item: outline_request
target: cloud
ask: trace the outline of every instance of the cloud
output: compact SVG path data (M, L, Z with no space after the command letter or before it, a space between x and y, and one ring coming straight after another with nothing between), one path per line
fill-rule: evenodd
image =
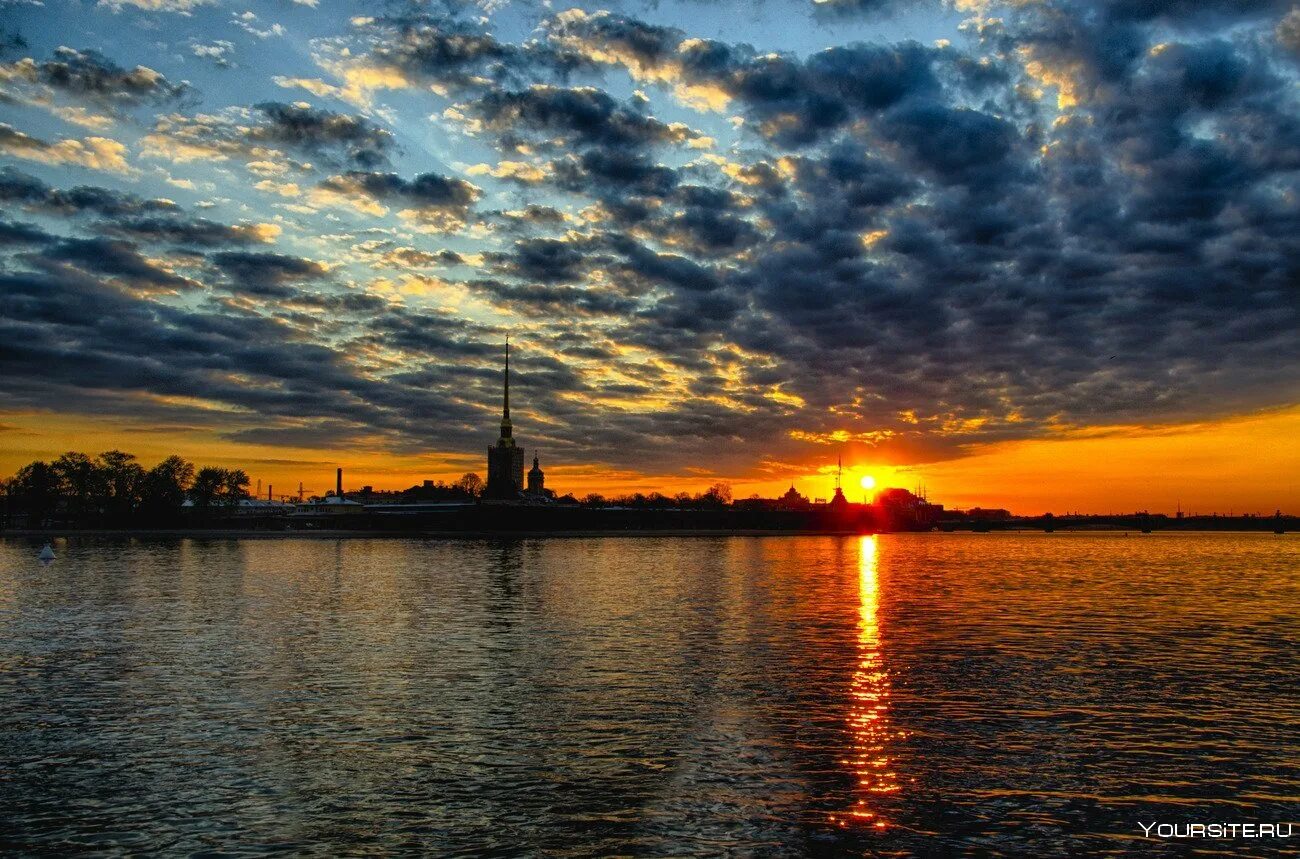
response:
M279 236L280 228L273 224L258 223L227 225L201 218L177 217L134 217L102 222L95 226L103 234L151 242L164 242L178 245L204 247L269 243Z
M326 155L332 150L338 151L344 161L362 167L373 168L387 163L389 154L394 148L394 137L387 131L377 127L364 117L337 113L312 107L304 103L287 104L276 102L261 102L254 107L264 118L264 122L252 128L248 133L249 139L286 145L307 153Z
M84 239L72 238L63 240L26 259L39 267L54 271L69 267L94 275L101 275L132 288L148 291L171 291L197 287L193 281L177 275L156 261L145 257L130 243L113 239L99 238Z
M283 149L320 159L330 165L372 168L386 164L395 147L393 135L364 117L318 109L304 103L261 102L250 108L229 108L221 114L164 115L157 118L151 131L142 140L142 150L147 156L179 163L236 158L281 172L291 169L306 170L309 165L289 163Z
M134 194L100 187L83 185L64 190L51 187L38 178L10 167L0 168L0 200L17 203L40 210L63 214L78 214L92 212L107 216L115 216L179 211L179 206L172 201L161 199L146 199Z
M164 199L147 199L131 193L97 186L81 185L66 189L54 188L33 176L11 168L0 168L0 201L16 204L34 213L69 218L98 214L102 219L91 224L89 228L102 235L147 242L206 247L274 242L281 232L279 225L264 223L248 223L229 225L187 215L175 202Z
M74 165L96 170L119 173L131 173L132 169L126 160L126 146L109 138L94 136L82 139L66 138L53 142L30 136L4 123L0 123L0 152L16 158L52 165Z
M97 5L119 13L124 7L132 7L145 12L166 12L188 17L198 8L215 3L217 0L98 0Z
M272 36L284 36L286 32L285 28L280 23L273 23L268 26L259 28L257 15L249 10L244 12L232 15L231 23L257 39L266 39Z
M566 88L544 85L536 85L524 91L492 91L458 109L477 120L482 127L495 132L511 142L518 138L530 140L534 145L556 148L572 146L631 147L683 142L698 137L698 133L681 124L667 124L621 105L603 91L592 87Z
M507 180L525 185L540 183L546 180L550 174L546 166L539 166L526 162L505 160L500 162L496 166L484 163L473 165L466 169L467 175L474 176L488 175L498 179Z
M446 14L427 11L411 11L392 15L353 17L353 33L347 37L317 40L313 44L316 63L342 83L338 86L316 78L286 75L275 79L282 86L301 86L319 96L330 95L363 107L370 106L374 91L424 87L443 96L468 90L480 90L544 75L561 79L588 64L582 57L533 39L519 44L499 40L486 27L483 19L469 20L454 13Z
M1280 20L1275 30L1275 35L1278 43L1293 54L1300 57L1300 7L1295 7Z
M41 245L54 241L55 237L36 226L28 223L0 220L0 246L10 247L21 246Z
M833 18L856 16L877 16L891 14L904 9L927 5L936 10L941 6L938 2L919 2L905 3L898 0L812 0L813 8L818 15Z
M575 10L555 16L546 25L549 40L596 63L622 65L637 79L668 86L682 102L700 109L721 111L734 101L742 104L764 136L783 145L805 146L866 116L889 107L910 96L936 93L940 85L931 68L936 52L911 41L889 46L863 43L828 48L803 59L787 54L759 53L748 46L687 37L678 30L652 26L607 12L588 14Z
M234 44L227 40L218 39L208 43L194 41L190 42L190 51L194 56L211 61L217 66L223 68L230 68L233 64Z
M210 260L225 274L230 290L243 294L265 298L288 298L297 295L296 285L308 281L318 280L328 275L328 268L319 262L277 253L257 253L227 251L213 254Z
M26 58L0 65L0 81L42 88L45 92L56 93L110 108L123 108L146 104L161 104L188 100L195 94L187 82L174 83L153 69L140 64L129 70L119 66L96 51L57 47L51 59L42 61Z
M395 174L361 171L349 171L328 178L317 185L311 195L314 201L325 204L345 204L363 213L379 216L386 214L390 205L404 207L398 213L404 218L439 232L452 232L464 226L469 216L471 208L481 195L481 190L467 181L431 173L420 174L408 181Z

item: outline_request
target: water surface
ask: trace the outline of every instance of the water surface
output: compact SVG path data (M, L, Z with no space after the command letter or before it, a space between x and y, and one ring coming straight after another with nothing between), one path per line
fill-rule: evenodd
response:
M0 539L0 847L26 851L425 852L443 855L1101 855L1162 848L1141 838L1138 822L1265 822L1300 821L1300 539L1288 534L1065 534L540 539L496 542L405 539L73 539L56 543L60 558L48 568L36 564L37 541ZM1207 854L1280 851L1287 841L1200 842Z

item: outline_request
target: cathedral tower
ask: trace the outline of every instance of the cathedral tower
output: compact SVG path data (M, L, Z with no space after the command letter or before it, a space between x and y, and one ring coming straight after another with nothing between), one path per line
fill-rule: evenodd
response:
M513 437L509 403L509 344L507 336L505 355L503 394L503 412L500 427L500 435L495 445L488 448L488 478L484 493L485 498L502 500L515 499L524 486L524 449L517 446Z

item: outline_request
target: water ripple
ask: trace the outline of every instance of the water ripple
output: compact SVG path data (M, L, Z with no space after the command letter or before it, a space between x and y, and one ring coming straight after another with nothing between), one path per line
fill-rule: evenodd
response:
M1300 540L1291 535L992 534L782 538L625 538L489 541L278 539L62 540L55 565L39 567L33 541L0 539L0 849L23 852L428 853L451 856L734 855L1121 855L1145 847L1137 821L1263 822L1300 821ZM1279 851L1280 842L1198 844L1208 853Z

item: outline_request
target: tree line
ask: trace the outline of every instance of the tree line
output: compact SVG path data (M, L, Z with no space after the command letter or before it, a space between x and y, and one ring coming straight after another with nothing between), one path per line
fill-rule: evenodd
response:
M732 501L732 490L729 484L719 481L703 492L693 494L681 492L671 496L659 492L643 493L639 492L609 497L596 493L585 495L580 502L583 506L600 507L609 506L662 509L673 508L695 509L704 508L722 508L730 505Z
M190 498L196 508L207 509L234 506L248 497L249 476L243 470L209 466L198 468L180 456L170 456L146 470L132 454L114 449L93 457L81 452L68 452L51 461L35 461L20 468L12 478L0 481L6 524L24 513L29 524L36 527L52 519L86 525L112 525L140 519L163 522L179 519L183 503Z

